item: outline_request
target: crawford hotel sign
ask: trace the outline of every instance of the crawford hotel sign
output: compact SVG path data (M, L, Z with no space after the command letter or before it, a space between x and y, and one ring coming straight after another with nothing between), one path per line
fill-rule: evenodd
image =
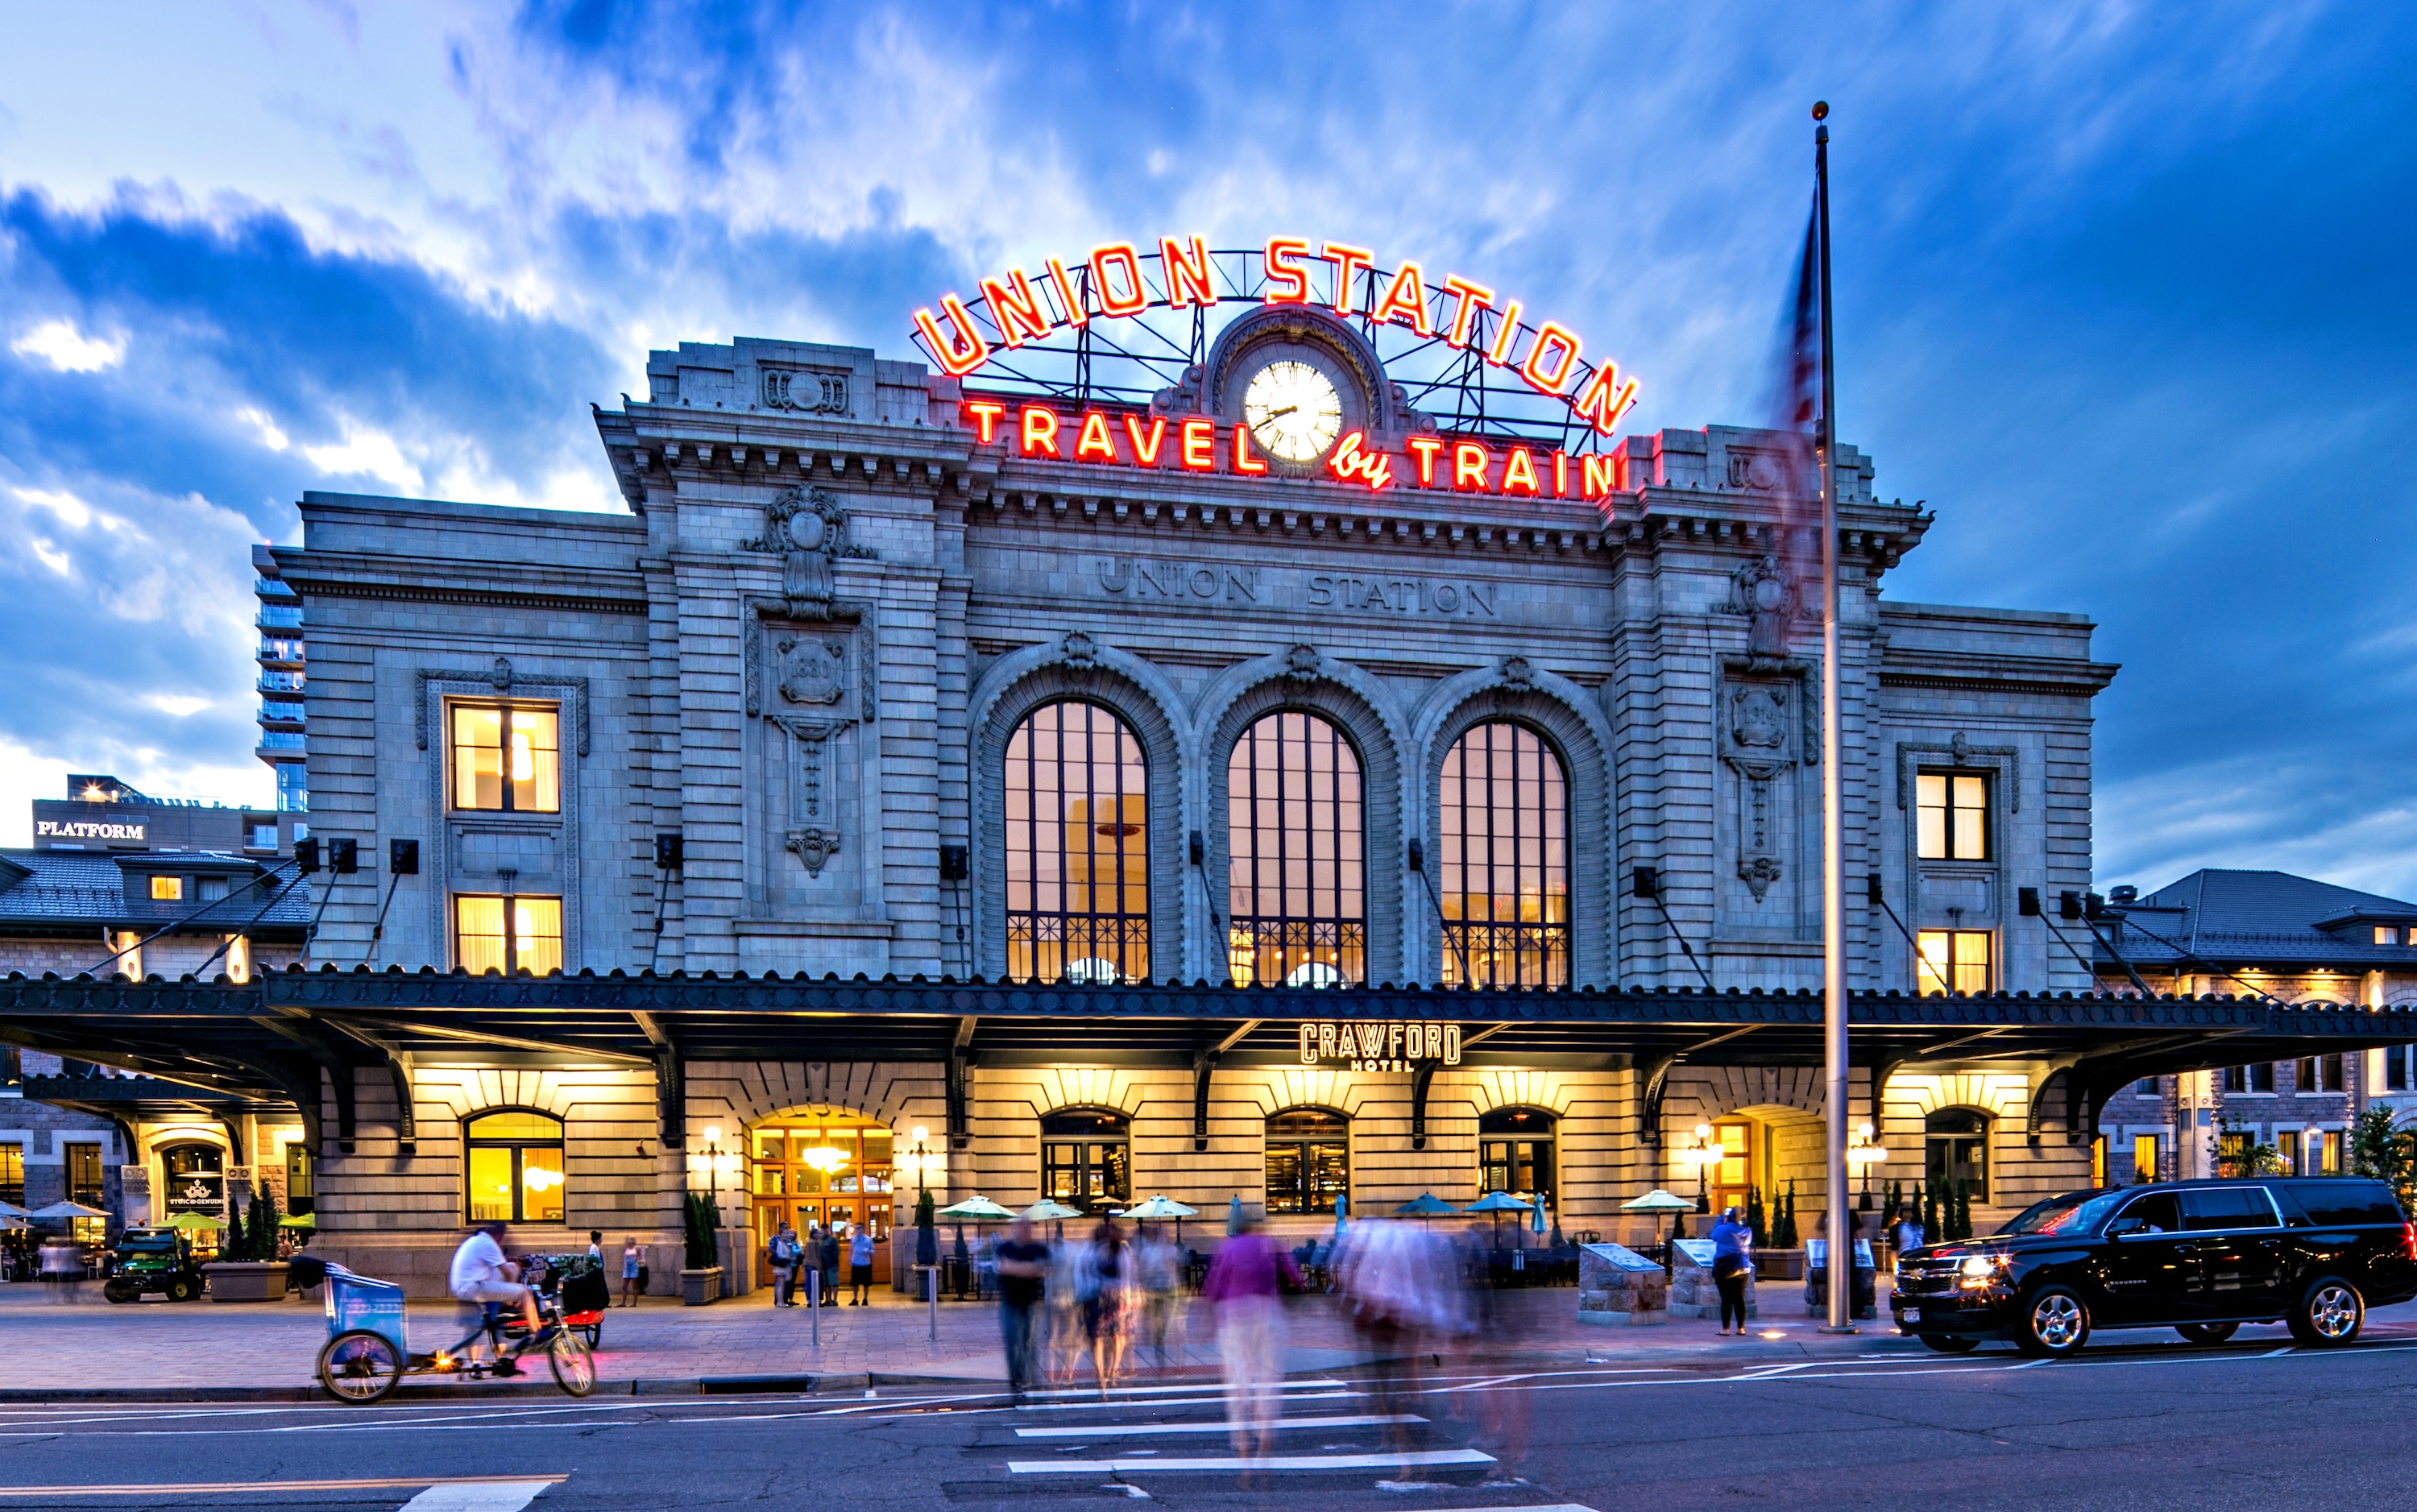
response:
M1854 990L1904 1018L1893 1050L1859 1039L1855 1096L1911 1160L1931 1117L1991 1128L1993 1202L2089 1184L2090 1152L2061 1092L2084 1035L1994 1038L1912 993L2086 991L2090 975L2016 900L2090 886L2091 697L2109 677L2079 616L1895 601L1882 587L1932 517L1877 491L1871 461L1837 448L1847 749L1824 748L1817 655L1775 522L1799 438L1732 425L1633 431L1638 384L1585 320L1470 274L1296 235L1223 249L1184 234L1003 266L900 313L892 350L744 337L649 353L646 392L593 413L624 513L310 493L274 565L307 608L311 682L312 831L377 859L412 841L417 872L314 875L312 972L280 982L332 1021L305 1047L226 1019L212 1074L251 1063L319 1116L322 1074L357 1080L357 1096L329 1096L320 1247L368 1274L444 1275L475 1168L530 1160L561 1182L513 1201L553 1245L633 1220L671 1277L681 1189L721 1180L742 1224L893 1223L897 1190L1121 1204L1155 1190L1195 1207L1262 1202L1279 1224L1497 1188L1543 1193L1565 1222L1617 1232L1619 1202L1683 1177L1668 1153L1698 1121L1718 1124L1756 1186L1818 1202L1819 1052L1797 995L1821 979L1819 800L1823 763L1846 764L1851 848L1878 900L1849 921ZM2110 1060L2071 1103L2144 1070Z

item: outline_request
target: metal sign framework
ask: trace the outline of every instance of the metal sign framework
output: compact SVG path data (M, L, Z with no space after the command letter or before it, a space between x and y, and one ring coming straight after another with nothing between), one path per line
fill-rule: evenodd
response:
M1086 263L1065 270L1083 310L1079 323L1064 309L1055 282L1045 278L1032 285L1055 316L1050 333L1011 342L984 295L963 302L991 350L979 370L980 387L1065 401L1148 407L1160 391L1179 386L1191 370L1203 368L1217 331L1205 303L1173 301L1158 253L1143 253L1138 260L1148 305L1128 315L1103 310ZM1492 361L1489 353L1516 353L1540 340L1537 327L1517 319L1504 341L1505 310L1477 310L1466 347L1373 315L1397 270L1356 265L1347 319L1376 352L1389 380L1401 389L1408 404L1446 432L1509 435L1579 455L1608 451L1613 439L1573 414L1567 395L1543 394L1522 380L1515 365ZM1276 281L1269 276L1264 248L1209 249L1208 256L1217 306L1262 307ZM1429 327L1439 333L1449 328L1454 298L1439 284L1424 292ZM913 344L935 368L949 366L921 329L909 326ZM1579 355L1566 388L1582 392L1599 365Z

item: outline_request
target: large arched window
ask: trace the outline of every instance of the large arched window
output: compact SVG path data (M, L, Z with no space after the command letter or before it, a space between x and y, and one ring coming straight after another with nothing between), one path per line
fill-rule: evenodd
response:
M1925 1176L1931 1189L1936 1190L1949 1180L1963 1183L1972 1199L1984 1204L1987 1201L1989 1115L1976 1109L1949 1107L1925 1115Z
M1480 1192L1499 1192L1525 1198L1543 1197L1548 1207L1555 1205L1555 1138L1557 1119L1551 1112L1528 1106L1491 1110L1480 1115Z
M563 1220L565 1175L562 1121L531 1110L505 1109L476 1114L463 1121L466 1152L466 1204L469 1222L494 1221L559 1223Z
M1443 917L1443 976L1446 984L1480 987L1564 987L1571 979L1567 790L1560 760L1532 730L1506 721L1491 721L1469 728L1447 753L1440 776L1440 908Z
M1125 1114L1110 1110L1072 1108L1048 1114L1041 1118L1041 1195L1087 1213L1102 1214L1129 1205L1131 1199L1130 1162L1130 1120Z
M1278 712L1263 717L1243 732L1229 759L1229 950L1232 977L1238 985L1320 986L1365 980L1366 938L1361 776L1358 754L1332 723L1304 712Z
M1142 747L1131 729L1104 707L1065 701L1038 708L1018 726L1006 749L1004 791L1007 859L1006 930L1009 976L1020 980L1098 982L1146 980L1149 977L1148 773Z
M1349 1195L1348 1119L1341 1113L1322 1109L1298 1108L1272 1114L1266 1123L1266 1211L1270 1214L1315 1214L1333 1212L1336 1200Z

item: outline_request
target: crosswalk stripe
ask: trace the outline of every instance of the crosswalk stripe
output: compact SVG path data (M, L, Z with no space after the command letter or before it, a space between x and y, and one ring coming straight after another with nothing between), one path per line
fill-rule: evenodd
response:
M1224 1399L1222 1394L1208 1394L1175 1399L1158 1399L1142 1402L1124 1400L1076 1400L1018 1403L1015 1410L1022 1412L1095 1411L1103 1409L1125 1410L1145 1407L1155 1410L1192 1406L1224 1406ZM1300 1394L1284 1399L1287 1403L1366 1397L1366 1392L1340 1389L1329 1391ZM1193 1389L1205 1393L1217 1393L1218 1388L1205 1384Z
M1026 1439L1087 1438L1105 1436L1208 1434L1228 1432L1232 1425L1221 1420L1206 1420L1198 1422L1171 1424L1088 1424L1042 1428L1016 1428L1016 1436ZM1280 1420L1273 1426L1283 1429L1339 1428L1426 1423L1428 1419L1415 1414L1367 1414L1299 1417Z
M470 1485L435 1485L404 1504L399 1512L519 1512L554 1483L549 1481L522 1481Z
M1214 1380L1184 1383L1108 1387L1103 1394L1109 1397L1134 1397L1177 1394L1215 1388ZM1026 1393L1028 1398L1041 1399L1096 1399L1103 1395L1098 1387L1037 1390ZM1327 1389L1344 1386L1348 1383L1334 1378L1276 1382L1282 1390Z
M407 1488L455 1489L515 1488L526 1492L511 1507L523 1506L540 1490L569 1479L567 1474L541 1477L523 1476L448 1477L417 1476L338 1479L305 1479L214 1483L129 1484L74 1486L0 1486L0 1497L139 1496L155 1499L173 1495L258 1494L312 1490L399 1489ZM483 1512L505 1504L461 1504L464 1508L475 1505Z
M1033 1461L1010 1460L1009 1471L1020 1474L1121 1474L1146 1473L1239 1471L1328 1471L1491 1464L1495 1458L1474 1448L1392 1453L1159 1459L1117 1459L1091 1460Z

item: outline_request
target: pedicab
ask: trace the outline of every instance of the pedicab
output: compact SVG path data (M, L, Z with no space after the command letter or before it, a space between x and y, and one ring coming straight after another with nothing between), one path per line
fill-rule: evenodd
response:
M541 1293L555 1293L564 1327L581 1332L590 1351L600 1347L602 1314L611 1306L611 1287L601 1262L594 1256L583 1253L536 1257L540 1269L534 1283Z
M319 1354L317 1372L321 1383L339 1400L364 1405L389 1397L406 1374L435 1374L479 1379L520 1375L516 1360L533 1349L542 1349L557 1386L572 1397L587 1396L597 1383L593 1357L584 1340L563 1320L555 1296L538 1293L540 1328L532 1338L520 1319L503 1317L500 1304L480 1304L473 1326L461 1339L432 1353L414 1353L408 1345L403 1289L396 1283L357 1275L338 1264L298 1255L291 1264L294 1279L306 1289L325 1279L328 1338ZM472 1353L482 1338L488 1344L488 1357L479 1360Z

